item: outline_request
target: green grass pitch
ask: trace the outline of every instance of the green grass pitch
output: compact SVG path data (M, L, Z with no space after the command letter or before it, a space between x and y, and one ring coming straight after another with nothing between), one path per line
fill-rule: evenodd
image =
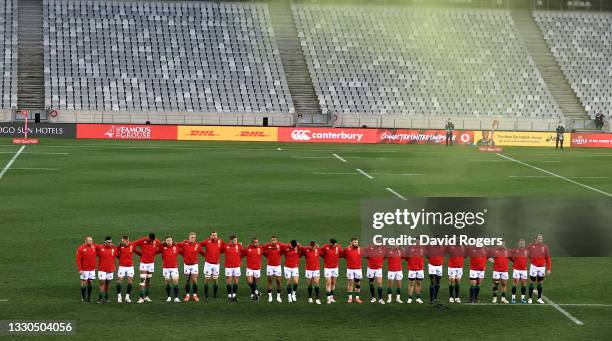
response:
M561 196L586 197L603 195L525 166L490 153L477 153L476 148L404 145L347 145L205 142L128 142L85 140L45 140L38 146L28 146L0 180L0 277L0 319L76 319L78 333L69 339L91 339L125 338L136 339L215 338L232 337L273 340L286 339L410 339L434 337L440 339L610 339L612 310L612 258L553 258L553 272L545 284L544 294L584 324L579 326L550 305L450 305L448 309L437 309L429 305L404 305L345 304L343 261L337 293L339 304L315 306L305 303L306 288L303 276L296 304L249 303L247 282L241 277L238 303L166 304L158 259L152 292L154 302L142 305L113 303L102 305L81 303L74 254L84 235L91 234L98 243L107 234L118 240L121 234L129 233L133 240L153 230L161 237L169 233L182 240L190 230L198 233L201 240L214 228L225 238L234 232L245 244L252 235L264 241L276 233L282 241L297 239L303 243L315 238L320 244L334 236L345 246L351 236L360 234L360 203L363 198L394 196L385 188L390 188L404 196ZM506 148L503 154L612 194L612 150L592 149L558 151L544 148ZM19 147L10 145L10 139L0 139L0 169L4 168ZM490 302L490 265L481 293L481 302ZM444 303L448 298L446 265L440 295ZM468 285L465 279L462 288L463 302L467 301ZM372 180L354 171L358 168L373 176ZM426 297L428 280L423 281ZM341 162L334 153L347 161Z

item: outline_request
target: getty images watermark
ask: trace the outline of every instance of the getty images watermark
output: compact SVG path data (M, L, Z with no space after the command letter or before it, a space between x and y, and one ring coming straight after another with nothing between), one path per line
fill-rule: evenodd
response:
M609 223L612 219L612 200L605 198L533 198L511 197L496 198L478 197L410 197L405 200L393 199L367 199L362 202L361 217L361 242L365 245L397 247L408 247L417 245L432 246L495 247L504 245L510 247L514 246L519 240L532 240L536 234L545 234L550 250L558 256L612 256L612 229L609 229Z

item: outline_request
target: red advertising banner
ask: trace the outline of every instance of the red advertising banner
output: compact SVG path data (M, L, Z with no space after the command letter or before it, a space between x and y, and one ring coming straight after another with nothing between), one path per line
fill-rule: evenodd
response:
M177 126L155 125L141 125L119 124L77 124L77 139L104 139L127 140L177 140Z
M446 130L427 130L423 129L419 130L411 129L378 129L378 137L379 143L394 144L445 144L446 136ZM453 143L458 144L466 144L470 145L474 143L474 135L473 131L467 131L455 130L453 133Z
M377 129L325 128L278 128L278 142L299 142L322 143L347 143L351 144L364 143L378 143Z
M571 147L593 147L608 148L612 148L612 134L600 133L571 133Z

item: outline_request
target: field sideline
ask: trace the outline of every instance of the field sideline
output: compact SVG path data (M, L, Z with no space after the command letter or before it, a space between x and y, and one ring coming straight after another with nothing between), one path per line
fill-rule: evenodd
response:
M160 141L156 142L42 139L40 146L27 146L15 157L20 147L11 145L10 139L0 139L0 174L1 259L3 279L0 292L0 319L76 319L78 334L71 339L105 339L122 334L137 339L240 336L256 339L355 338L400 339L421 337L518 339L522 338L603 339L612 337L612 297L607 289L612 281L612 258L553 257L553 272L544 287L544 295L559 305L449 305L447 309L437 309L429 305L346 305L343 301L333 306L312 306L305 303L306 287L302 272L297 304L248 303L248 288L243 277L239 286L239 303L162 304L163 293L160 260L156 265L151 304L81 304L74 254L84 235L91 234L98 243L109 233L117 243L121 234L128 232L134 240L152 230L160 237L170 233L181 241L189 231L197 231L199 241L215 228L224 239L235 232L245 245L253 235L265 242L274 233L284 242L295 238L304 244L313 238L321 244L333 236L346 246L351 235L360 236L360 203L363 198L427 196L529 196L612 197L612 150L594 149L505 148L503 155L477 152L474 147L413 145L359 145ZM490 265L480 294L482 303L491 302ZM336 296L345 300L343 261ZM446 265L440 293L443 303L448 301ZM469 286L464 275L461 298L466 302ZM582 323L577 324L556 308L560 308ZM366 287L361 297L370 298Z

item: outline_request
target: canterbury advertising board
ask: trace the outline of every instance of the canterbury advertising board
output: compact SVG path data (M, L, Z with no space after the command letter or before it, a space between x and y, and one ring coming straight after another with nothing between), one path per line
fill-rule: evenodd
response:
M445 144L446 140L446 130L438 130L390 129L379 129L378 134L379 142L385 144ZM474 131L467 131L455 130L453 133L453 143L458 144L470 145L474 143Z
M274 142L278 140L278 128L274 127L259 127L237 126L178 126L178 140L211 140L234 141L272 141Z
M476 140L476 144L479 145L514 146L524 146L547 147L555 147L556 133L554 132L534 132L500 131L495 131L493 134L493 141L488 140L485 144L479 139L482 135L482 131L474 131L474 135ZM564 147L569 147L571 135L570 133L564 133Z
M377 129L324 128L279 128L278 137L278 142L296 142L319 143L347 143L351 144L366 143L378 143Z
M598 133L571 133L571 147L591 147L608 148L612 148L612 134Z
M159 125L141 125L119 124L77 124L77 130L76 135L78 139L103 139L126 140L177 140L177 126Z

